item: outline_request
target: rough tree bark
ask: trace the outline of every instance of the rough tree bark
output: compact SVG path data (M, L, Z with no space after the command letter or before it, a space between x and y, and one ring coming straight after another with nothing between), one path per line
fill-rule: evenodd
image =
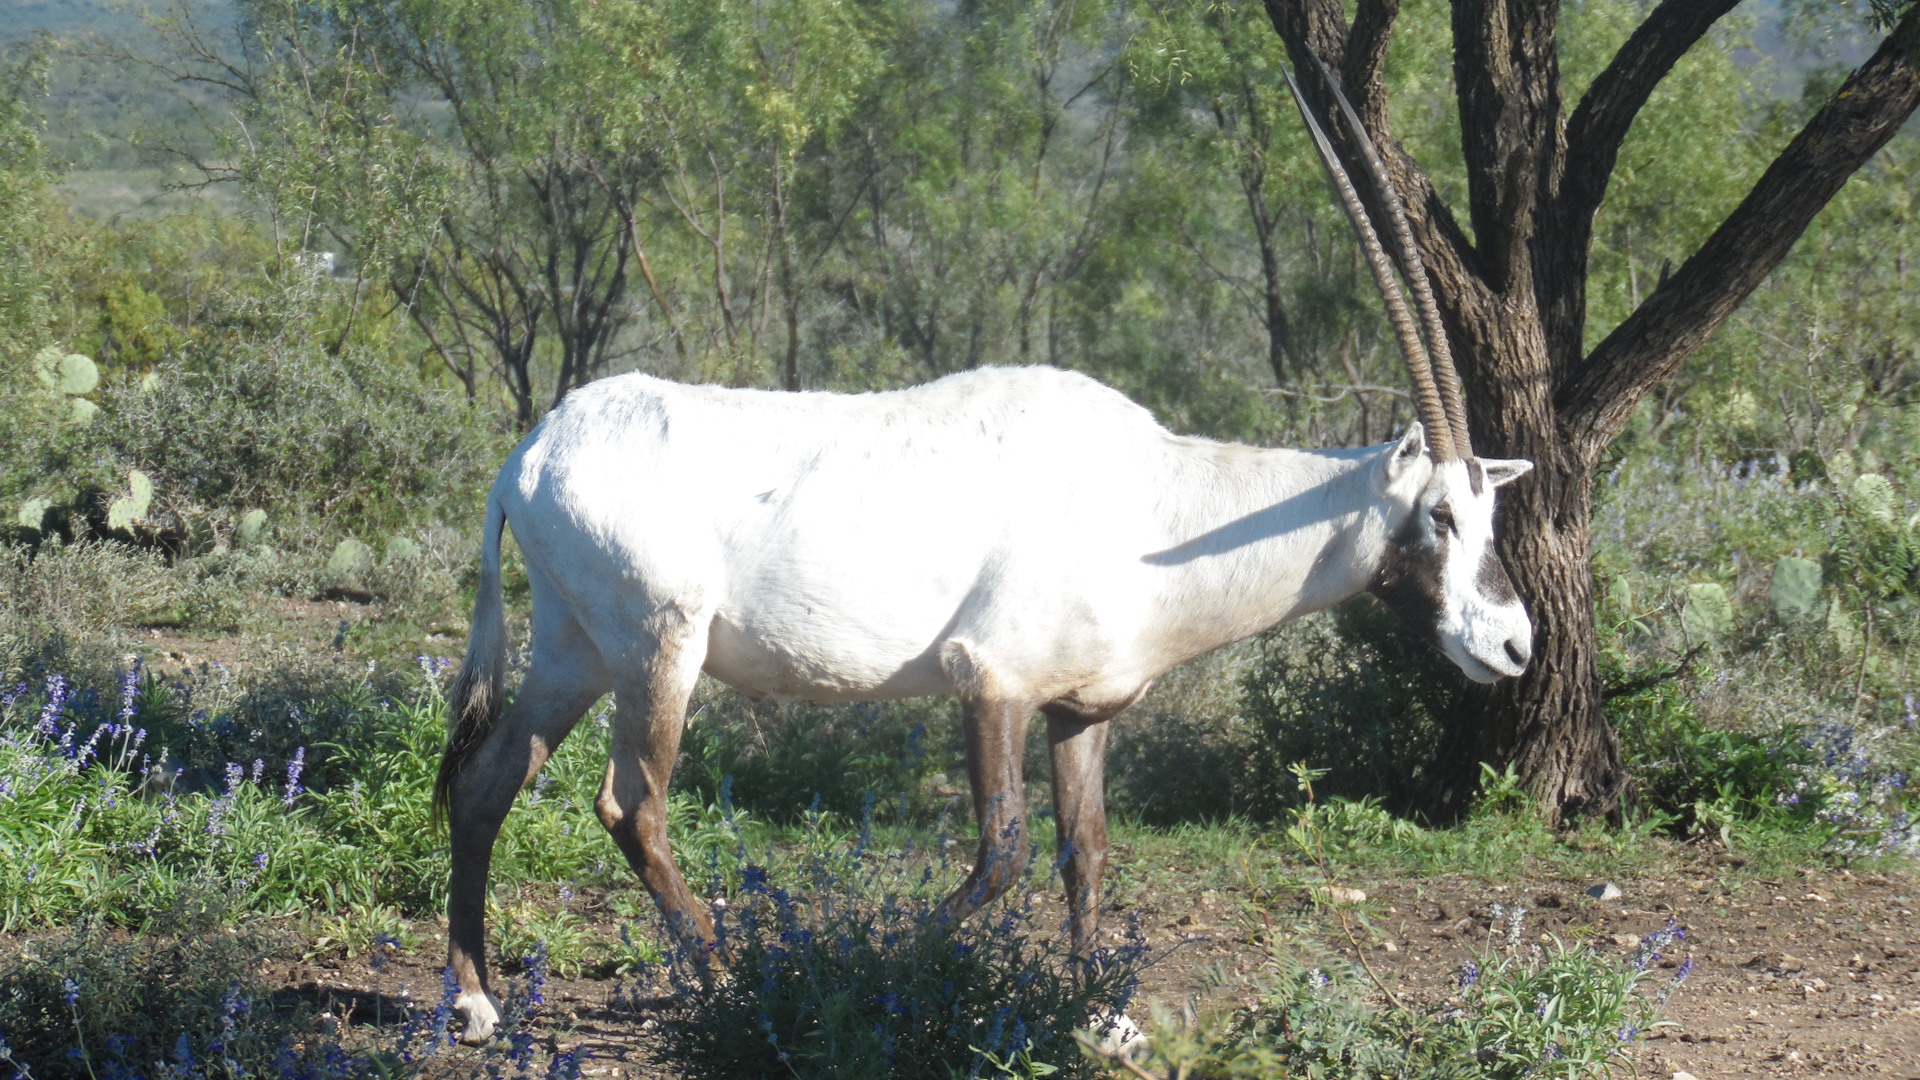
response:
M1390 137L1382 68L1399 0L1359 0L1349 27L1340 0L1266 0L1267 12L1298 70L1311 71L1308 49L1329 62L1381 148L1391 180L1407 205L1464 385L1475 451L1534 460L1535 472L1502 492L1499 551L1535 619L1534 661L1522 677L1466 693L1448 724L1429 781L1429 813L1441 820L1459 815L1477 789L1481 763L1514 768L1552 820L1618 813L1624 779L1618 742L1604 713L1592 608L1590 497L1594 470L1640 400L1679 366L1776 267L1820 209L1892 137L1920 103L1920 5L1908 7L1871 57L1826 101L1703 246L1590 352L1583 351L1588 265L1594 217L1605 195L1622 141L1656 85L1738 0L1661 0L1568 116L1557 66L1557 3L1550 0L1454 0L1454 72L1467 170L1470 236L1419 165ZM1339 151L1371 207L1380 201L1344 136ZM1314 78L1304 81L1323 116L1332 104Z

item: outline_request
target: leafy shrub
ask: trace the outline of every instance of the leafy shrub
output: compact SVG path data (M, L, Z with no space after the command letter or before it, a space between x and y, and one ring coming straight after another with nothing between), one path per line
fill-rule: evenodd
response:
M1910 695L1905 700L1907 714L1902 724L1863 729L1830 719L1815 725L1801 740L1807 759L1795 764L1796 780L1779 798L1782 803L1808 813L1825 834L1824 848L1850 860L1894 856L1920 857L1920 784L1913 780L1920 758L1912 733L1920 718L1920 704Z
M335 533L357 527L391 528L424 518L443 499L477 502L482 454L466 408L450 396L424 388L413 376L374 356L353 349L331 356L312 344L273 340L237 343L232 352L195 369L180 363L161 368L153 389L122 386L113 395L99 425L117 457L150 473L157 489L179 503L236 513L251 506L274 506L325 521Z
M1772 813L1779 793L1790 786L1806 756L1795 728L1741 729L1708 725L1682 686L1668 680L1640 691L1618 696L1608 702L1608 712L1620 735L1624 760L1632 780L1634 796L1642 810L1667 815L1686 828L1701 824L1703 818L1754 817Z
M336 699L273 696L273 687L223 692L225 703L196 701L194 683L163 684L128 670L115 693L76 685L58 673L8 686L0 696L0 929L46 925L90 913L138 926L190 889L215 885L253 912L287 913L318 903L333 911L387 907L422 915L441 906L447 873L445 844L430 822L430 793L445 735L445 704L435 680L416 685L409 699L378 694L364 678ZM492 871L497 884L630 881L590 809L605 761L589 720L524 794L496 847ZM730 854L756 825L749 817L696 803L678 792L670 799L676 849L688 864L731 874ZM161 742L164 734L198 754L269 745L285 747L284 754L184 759ZM329 732L338 742L289 745L295 737Z
M1263 637L1261 655L1243 679L1244 709L1262 732L1260 753L1271 788L1264 794L1263 815L1270 816L1292 803L1295 788L1284 766L1301 760L1327 771L1319 789L1328 796L1377 797L1390 809L1403 810L1414 803L1420 768L1430 759L1439 734L1437 720L1461 678L1446 657L1408 633L1385 606L1364 595L1321 618L1310 618Z
M695 965L680 957L672 971L680 993L665 1028L668 1054L691 1077L775 1076L908 1078L994 1075L1002 1062L1023 1061L1030 1070L1051 1065L1063 1075L1087 1075L1092 1067L1075 1046L1073 1031L1125 1009L1146 951L1137 934L1118 949L1104 949L1086 966L1069 962L1061 932L1040 926L1032 880L999 905L958 924L932 914L952 879L943 857L909 850L883 857L868 849L865 830L851 843L837 848L819 833L817 819L808 838L810 850L793 889L777 885L766 868L749 864L715 927L730 962L727 976L704 988Z
M719 804L724 784L731 803L772 821L794 822L810 811L857 817L871 798L884 810L901 813L910 820L930 820L945 808L945 800L931 790L934 776L942 772L959 773L958 720L950 701L936 699L857 705L753 702L733 691L721 691L703 702L686 730L674 782L704 804Z
M1248 669L1269 646L1257 641L1236 644L1172 670L1157 681L1144 698L1113 725L1107 776L1109 806L1114 813L1156 826L1273 816L1272 763L1265 757L1260 728L1247 716L1240 688Z
M241 923L237 933L220 932L229 919L221 899L215 894L187 898L139 937L114 932L90 921L28 940L24 949L0 962L0 1027L16 1065L31 1064L40 1080L150 1075L157 1063L172 1062L190 1076L195 1061L219 1068L228 1076L271 1074L274 1064L312 1024L305 1010L270 1003L258 975L263 962L285 952L289 945L253 924Z

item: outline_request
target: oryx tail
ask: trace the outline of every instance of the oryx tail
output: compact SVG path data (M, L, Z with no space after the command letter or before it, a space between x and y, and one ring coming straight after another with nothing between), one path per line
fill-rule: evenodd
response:
M489 495L483 534L483 548L479 580L466 657L452 689L449 706L449 736L434 789L433 812L437 823L450 809L452 784L468 757L480 746L497 721L502 708L506 640L501 579L501 545L505 516L497 492Z

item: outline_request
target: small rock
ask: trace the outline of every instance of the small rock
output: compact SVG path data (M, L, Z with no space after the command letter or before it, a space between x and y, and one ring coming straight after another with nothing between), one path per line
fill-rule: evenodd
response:
M1793 973L1803 971L1806 965L1804 960L1789 954L1781 953L1773 965L1784 973Z
M1809 988L1816 992L1824 992L1829 989L1829 985L1824 979L1816 977L1809 982Z
M1611 881L1592 885L1586 890L1586 894L1593 899L1601 901L1610 901L1622 899L1623 894L1619 887Z
M1640 945L1641 941L1640 936L1631 934L1614 934L1611 939L1615 945L1621 948L1634 948Z
M1325 895L1328 900L1337 904L1357 905L1366 902L1367 894L1362 890L1346 887L1333 886L1325 889Z
M1811 902L1822 903L1828 902L1828 898L1820 893L1814 892L1810 892L1805 895L1804 899Z
M1693 1074L1684 1070L1678 1070L1673 1073L1671 1080L1698 1080Z
M1399 951L1396 943L1390 940L1384 942L1382 946L1387 953L1396 953Z

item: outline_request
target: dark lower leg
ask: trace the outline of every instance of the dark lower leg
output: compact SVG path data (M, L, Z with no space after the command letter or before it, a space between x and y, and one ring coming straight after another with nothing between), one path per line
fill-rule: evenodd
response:
M1022 760L1031 709L1023 703L1007 702L963 703L969 777L980 835L975 864L963 884L941 904L936 916L961 920L1005 893L1024 869L1029 851Z
M1107 721L1090 722L1072 717L1048 716L1048 729L1054 788L1056 827L1062 862L1061 869L1068 904L1074 956L1084 960L1090 957L1097 941L1100 913L1101 887L1109 845L1104 800L1104 765L1109 729Z

